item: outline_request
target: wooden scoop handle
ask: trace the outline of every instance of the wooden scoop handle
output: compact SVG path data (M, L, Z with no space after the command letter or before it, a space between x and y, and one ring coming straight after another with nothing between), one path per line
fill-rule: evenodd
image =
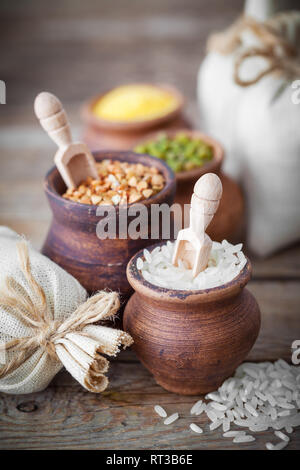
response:
M202 229L203 235L218 208L220 200L222 196L222 184L220 179L215 173L208 173L199 178L194 187L194 192L191 201L191 212L190 225L193 230L197 232ZM198 226L202 223L202 227Z
M71 144L72 140L70 128L67 116L59 99L54 95L48 92L41 92L36 98L34 104L34 110L37 117L40 121L41 126L43 127L53 141L60 147L65 147Z

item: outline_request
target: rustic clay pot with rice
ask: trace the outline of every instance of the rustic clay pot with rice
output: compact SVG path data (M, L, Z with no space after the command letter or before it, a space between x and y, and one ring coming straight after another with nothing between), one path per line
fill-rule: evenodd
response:
M185 395L195 395L207 393L217 389L225 379L231 376L237 367L247 356L257 338L260 327L260 310L254 297L245 287L251 277L251 265L249 259L239 274L232 281L218 287L194 291L174 290L158 287L146 281L136 266L137 259L144 256L141 250L130 261L127 268L128 280L135 292L128 302L124 314L123 322L124 328L134 339L134 349L139 359L152 374L159 385L172 392ZM147 249L151 251L163 242Z
M123 161L156 167L164 177L165 184L162 190L149 198L138 202L147 208L148 216L148 225L145 230L148 238L135 240L129 238L99 239L96 232L97 225L104 216L97 215L96 211L99 206L84 204L66 199L62 197L66 187L56 167L52 168L45 177L45 190L53 215L53 220L43 247L42 252L72 275L91 293L107 288L122 293L122 300L127 300L132 292L132 288L126 279L126 267L129 260L137 251L153 243L150 236L151 230L151 204L165 204L172 205L174 199L176 183L173 172L164 162L147 155L141 155L131 152L117 152L99 151L93 153L96 161L107 159ZM116 206L117 224L116 233L119 234L118 215L121 206ZM128 217L126 231L131 221L134 217ZM108 208L113 206L100 206Z

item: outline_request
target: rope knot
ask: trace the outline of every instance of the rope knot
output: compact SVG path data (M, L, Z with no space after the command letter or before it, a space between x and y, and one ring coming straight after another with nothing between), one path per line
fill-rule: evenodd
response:
M281 31L275 28L273 23L270 24L266 22L262 23L257 22L254 18L242 16L233 25L223 32L214 34L208 39L208 50L217 52L227 55L239 50L239 48L243 43L242 34L245 30L249 30L261 41L261 46L249 46L236 55L234 66L234 73L233 77L236 84L242 87L246 87L256 83L266 76L274 72L280 72L289 78L296 76L300 74L300 69L299 60L297 56L297 50L284 36ZM268 63L265 69L258 72L256 76L251 79L247 80L241 78L240 73L241 67L246 60L258 57L265 59Z
M55 344L54 344L57 334L57 330L61 322L56 321L52 321L49 323L44 323L40 329L36 330L36 334L35 338L36 344L44 349L53 359L57 360L57 355L55 349Z

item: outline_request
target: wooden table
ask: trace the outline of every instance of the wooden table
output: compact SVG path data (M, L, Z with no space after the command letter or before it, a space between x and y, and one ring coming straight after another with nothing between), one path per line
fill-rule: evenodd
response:
M7 82L7 104L0 107L0 222L29 237L37 248L41 246L49 224L50 214L42 189L42 178L52 163L54 147L38 125L32 111L33 97L42 89L54 91L65 103L77 136L81 131L78 108L83 99L122 81L141 80L169 81L180 88L189 99L188 114L197 126L201 125L195 103L196 73L205 50L205 39L210 31L226 26L238 15L242 2L237 0L226 1L226 9L216 0L176 0L143 2L116 0L112 2L78 2L62 1L55 3L35 0L20 4L1 1L0 29L2 36L1 78ZM65 372L59 373L45 392L21 396L0 395L0 449L264 449L264 443L273 438L271 432L262 433L254 443L238 445L222 438L219 429L199 436L189 430L191 404L195 403L195 397L178 396L167 392L157 385L132 352L124 351L110 364L110 387L101 395L88 394ZM300 245L284 251L266 260L254 260L254 275L249 287L258 300L262 313L262 326L260 336L248 359L253 361L274 360L280 357L290 360L292 340L300 339L299 307L300 295ZM179 411L180 419L170 426L164 426L152 409L155 404L162 404L169 413ZM300 429L293 434L288 449L300 449Z

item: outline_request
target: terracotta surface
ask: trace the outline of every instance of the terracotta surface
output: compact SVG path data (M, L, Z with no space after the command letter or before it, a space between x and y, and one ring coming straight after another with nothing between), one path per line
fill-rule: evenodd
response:
M149 119L142 121L122 122L108 121L98 118L93 112L93 108L95 104L104 94L97 95L85 103L82 108L81 113L82 118L85 124L85 129L83 134L83 138L90 148L94 150L96 149L125 150L130 149L137 140L141 139L150 132L156 130L162 130L179 129L183 127L190 127L189 123L182 114L184 103L184 98L180 92L175 88L169 85L163 84L154 84L172 93L176 98L178 102L178 106L172 111L160 117L153 119Z
M48 173L45 180L45 190L53 215L52 223L42 251L46 255L69 272L91 293L104 288L120 291L124 300L131 294L132 290L126 278L126 266L129 259L139 250L153 243L151 239L140 239L136 240L118 238L101 240L97 237L96 230L97 225L107 214L100 216L96 215L97 206L82 204L65 199L60 196L65 191L65 186L56 168L52 168ZM172 204L175 192L175 180L174 175L167 165L155 158L145 155L140 155L129 152L97 152L93 155L99 161L106 158L132 162L140 162L145 165L157 167L165 177L166 183L164 188L154 196L141 202L147 207L149 223L146 232L150 235L150 205L163 203ZM128 226L133 217L128 217ZM119 227L117 222L117 235L119 232ZM98 206L102 208L113 206ZM120 208L116 208L118 214Z
M208 235L215 241L221 241L224 239L235 242L241 236L244 220L244 201L241 189L234 181L223 173L221 169L224 158L224 151L219 142L203 133L195 130L184 129L180 129L180 132L184 132L192 137L198 138L202 140L213 147L214 153L214 159L198 168L176 174L177 187L175 201L183 206L190 203L194 185L199 178L204 174L210 172L217 173L222 182L223 188L223 195L218 209L212 221L207 230ZM145 142L156 137L158 133L151 133L143 140ZM176 135L178 131L165 131L171 137ZM178 217L177 222L181 224L181 219ZM188 219L185 225L188 226ZM137 143L142 143L142 140Z
M136 259L143 254L140 252L133 257L127 268L127 277L135 292L126 305L123 321L124 329L130 333L134 339L133 347L137 355L146 368L153 374L156 382L171 392L187 395L203 394L217 389L226 378L232 375L237 366L243 361L251 349L258 335L260 327L260 310L254 297L245 287L251 277L251 265L249 260L240 274L231 282L219 287L200 291L177 291L156 287L145 281L136 267Z

